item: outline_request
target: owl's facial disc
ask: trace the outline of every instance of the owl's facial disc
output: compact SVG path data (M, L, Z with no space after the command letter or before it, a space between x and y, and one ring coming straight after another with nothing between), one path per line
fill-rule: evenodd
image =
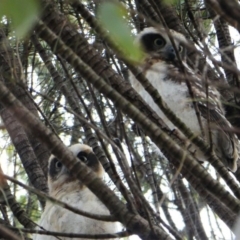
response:
M56 181L59 177L72 178L69 171L68 170L56 157L53 157L50 161L49 170L49 174L50 178L54 181ZM102 171L101 165L100 164L94 153L90 152L84 152L80 151L77 155L77 158L84 163L94 171L97 173L97 172Z
M53 155L49 158L48 175L48 180L49 194L56 197L59 194L65 192L69 192L82 189L86 186L82 183L79 179L72 175L68 169L62 164L62 162ZM102 179L105 172L101 164L93 152L91 147L87 145L83 144L74 144L69 147L69 149L78 160L84 163L96 173L98 177ZM79 167L79 164L74 165Z
M165 36L165 39L161 34L157 33L150 33L143 35L141 38L141 44L143 48L144 51L149 54L153 57L158 58L162 60L170 61L174 61L177 59L175 50L171 42L168 37L169 36ZM183 48L176 40L175 42L176 47L178 50L180 54L183 50Z

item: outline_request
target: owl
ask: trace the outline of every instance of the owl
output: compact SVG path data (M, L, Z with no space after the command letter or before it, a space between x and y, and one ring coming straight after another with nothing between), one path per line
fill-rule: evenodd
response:
M49 159L48 170L48 179L49 195L74 207L87 212L102 215L109 215L109 212L99 199L79 180L72 176L68 170L55 156L51 155ZM92 219L74 213L51 202L47 202L44 211L38 224L40 229L59 232L67 233L90 234L99 234L116 233L118 229L117 223L113 222L106 222ZM100 179L102 179L105 171L93 152L91 147L83 144L76 144L69 147L69 149L79 160L83 162L97 174ZM37 234L35 234L33 238L35 240L53 240L57 239L66 240L75 240L80 238L57 237ZM86 240L85 238L80 239Z
M184 59L184 46L180 43L188 43L183 35L172 30L169 31L174 40L175 46L172 43L164 29L149 27L138 34L135 41L143 49L145 56L143 63L139 67L150 82L157 90L170 109L191 129L193 133L204 138L210 144L209 127L211 130L211 135L214 149L216 153L228 169L235 172L237 168L237 162L239 157L238 148L238 140L236 136L231 130L231 125L225 117L225 113L220 100L220 94L213 86L208 86L208 97L206 94L206 83L188 66L186 62L181 61L185 68L185 72L194 80L190 80L191 89L193 98L185 81L183 71L179 64L179 60L175 50L177 50L180 56ZM164 121L172 129L176 128L155 103L152 98L131 72L129 72L129 80L133 87L141 96ZM192 150L196 158L202 161L206 160L202 152L195 146L191 146ZM200 113L200 118L197 117L196 108Z

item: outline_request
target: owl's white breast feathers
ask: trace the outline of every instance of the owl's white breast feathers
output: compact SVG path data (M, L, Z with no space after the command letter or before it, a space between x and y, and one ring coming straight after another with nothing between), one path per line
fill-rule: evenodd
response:
M176 115L178 117L191 129L196 133L201 133L196 114L192 107L191 100L188 96L189 96L189 91L187 87L185 82L181 83L174 82L169 79L166 79L167 75L167 67L164 61L160 61L155 63L147 70L145 75L149 81L158 91L161 96L168 106ZM174 126L168 118L164 114L156 104L153 100L151 96L147 93L143 86L136 80L132 73L130 73L130 81L133 87L152 108L165 122L170 128L174 128Z
M76 214L53 203L47 202L45 209L40 222L39 223L40 226L47 230L56 231L67 233L71 233L84 234L88 233L91 234L116 233L118 230L118 225L115 223L105 222L89 218ZM91 191L87 187L85 189L66 194L59 195L58 199L72 206L87 212L97 214L107 215L110 213L107 209ZM38 235L33 240L42 240L40 239L49 240L55 240L56 238L52 236L44 236ZM69 239L67 238L61 237L62 240ZM80 239L78 238L70 238L74 240Z

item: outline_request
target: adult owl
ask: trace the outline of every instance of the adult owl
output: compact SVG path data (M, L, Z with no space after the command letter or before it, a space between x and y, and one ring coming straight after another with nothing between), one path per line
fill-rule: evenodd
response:
M183 70L179 66L179 61L175 49L183 59L184 47L181 43L188 42L183 35L172 30L169 31L174 41L175 45L174 47L165 30L164 29L150 27L145 29L136 36L136 43L140 45L145 53L144 63L139 66L142 71L150 82L157 90L169 107L195 134L203 137L209 144L209 127L211 130L212 140L214 149L221 160L232 172L236 171L237 167L237 161L239 157L238 148L238 140L235 134L231 130L231 125L225 117L225 114L221 104L219 92L213 86L208 86L208 97L206 94L206 85L199 75L195 74L194 72L184 61L182 62L185 67L185 74L188 74L193 80L188 81L190 82L193 98L191 94L184 78ZM138 81L131 72L129 78L131 83L134 88L142 97L165 122L173 130L174 126L155 103L152 98ZM195 157L201 160L205 159L202 153L196 146L192 146L195 153ZM201 113L198 119L195 108ZM192 103L195 102L195 107ZM209 119L209 125L207 119Z
M91 191L77 179L72 176L68 170L55 156L51 155L49 159L48 172L48 179L49 195L72 206L84 211L91 213L103 215L108 215L109 211ZM38 224L40 226L46 230L67 233L90 234L97 234L116 233L118 229L117 223L113 222L106 222L92 219L74 213L51 202L47 202L44 211ZM93 152L90 146L82 144L76 144L69 147L69 149L79 160L83 162L97 174L100 179L102 179L105 171ZM33 238L35 240L53 240L57 239L66 240L75 240L80 238L57 237L37 234L35 234Z

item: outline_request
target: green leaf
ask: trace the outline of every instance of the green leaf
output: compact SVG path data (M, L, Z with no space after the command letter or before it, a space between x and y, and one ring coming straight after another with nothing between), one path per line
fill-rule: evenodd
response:
M168 5L174 5L174 6L178 4L179 3L181 3L181 1L177 0L164 0L164 3Z
M25 35L29 30L34 23L38 14L40 9L40 5L38 0L0 0L0 20L4 17L10 18L14 28L18 37L21 37Z
M131 31L127 23L128 16L127 11L122 5L110 2L105 2L100 5L98 12L98 17L103 28L108 31L110 39L115 46L117 46L118 50L122 53L124 57L131 61L137 62L141 61L143 54L139 46L133 43L134 39L131 33Z

